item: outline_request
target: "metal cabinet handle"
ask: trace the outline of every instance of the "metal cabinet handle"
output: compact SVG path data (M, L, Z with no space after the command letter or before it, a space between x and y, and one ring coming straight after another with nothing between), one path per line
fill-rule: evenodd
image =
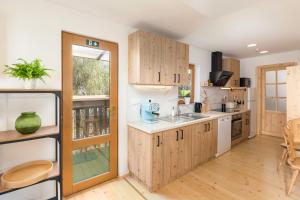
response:
M176 74L174 74L174 83L176 83Z
M184 138L183 134L184 136L184 132L181 128L181 140L185 139Z
M161 146L160 145L160 136L158 134L157 138L158 140L157 147Z
M180 74L178 74L178 83L180 83Z
M180 140L179 139L179 131L177 129L176 134L177 134L176 137L176 141Z
M161 80L161 72L158 72L158 82L162 81Z

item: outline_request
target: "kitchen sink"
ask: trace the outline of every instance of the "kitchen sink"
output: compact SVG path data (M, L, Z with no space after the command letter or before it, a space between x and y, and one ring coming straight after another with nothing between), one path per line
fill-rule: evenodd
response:
M173 116L168 116L166 117L161 117L159 118L160 120L172 123L180 123L192 121L194 120L193 118L184 116L177 116L171 117Z
M199 113L186 113L184 114L179 115L181 116L188 117L194 119L195 120L210 117Z
M210 117L205 115L198 113L200 114L196 113L187 113L185 114L180 114L182 115L172 117L172 116L163 117L159 118L160 120L172 123L180 123L187 122L200 119Z

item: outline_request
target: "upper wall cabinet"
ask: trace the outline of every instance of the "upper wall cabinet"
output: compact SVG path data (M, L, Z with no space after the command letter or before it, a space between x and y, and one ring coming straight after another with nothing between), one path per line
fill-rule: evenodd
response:
M128 46L129 58L129 83L132 84L159 85L184 85L188 83L189 50L188 45L151 33L140 30L129 35L129 42Z
M229 71L233 72L233 74L231 78L229 80L226 85L226 87L240 87L240 61L236 59L230 58L225 58L227 59L223 59L223 70Z

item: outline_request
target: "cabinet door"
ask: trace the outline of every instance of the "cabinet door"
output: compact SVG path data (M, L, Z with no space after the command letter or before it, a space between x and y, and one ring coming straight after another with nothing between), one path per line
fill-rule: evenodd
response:
M189 171L192 167L192 150L191 146L192 138L191 132L192 126L186 126L188 127L183 127L179 129L179 148L178 167L178 175L180 176L184 174Z
M239 87L240 85L240 61L236 59L230 58L225 58L227 59L223 59L223 70L229 71L233 72L233 74L229 81L227 82L226 87Z
M177 130L172 129L174 130L167 131L163 133L163 155L164 163L163 168L164 168L163 172L164 180L164 184L166 184L172 181L177 177L178 167L178 161L179 151L178 153L179 147L178 149L179 143L179 133L180 131L176 129Z
M188 78L189 60L189 47L188 45L183 43L177 42L176 46L177 64L176 68L177 74L177 80L176 85L188 85Z
M163 39L162 45L163 43L163 65L164 71L165 85L177 85L177 81L178 77L177 78L176 61L176 41L172 40L168 38L163 38L162 41Z
M143 84L161 84L164 82L161 70L162 60L162 39L160 36L150 33L144 32L140 32L139 34L140 58L140 83Z
M153 135L153 141L152 145L153 152L152 171L152 191L155 191L162 186L164 182L163 177L163 160L164 162L163 155L163 144L164 146L163 137L163 133L157 133Z
M233 75L234 79L233 77L233 82L232 84L236 87L240 87L240 61L238 60L233 59L231 63L232 63L232 70L234 74Z
M242 119L243 122L242 127L243 125L242 129L243 133L242 134L242 138L243 140L248 138L250 133L250 112L245 112L244 114L243 112Z
M197 124L191 125L192 139L192 166L193 168L197 166L201 163L201 136L203 132L204 123L199 123Z

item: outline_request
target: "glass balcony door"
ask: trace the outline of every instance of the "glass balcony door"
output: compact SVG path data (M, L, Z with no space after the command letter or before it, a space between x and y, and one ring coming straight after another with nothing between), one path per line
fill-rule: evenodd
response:
M63 129L63 189L64 195L68 195L78 191L92 186L113 178L117 176L117 74L117 57L118 47L116 43L109 42L69 33L63 32Z

